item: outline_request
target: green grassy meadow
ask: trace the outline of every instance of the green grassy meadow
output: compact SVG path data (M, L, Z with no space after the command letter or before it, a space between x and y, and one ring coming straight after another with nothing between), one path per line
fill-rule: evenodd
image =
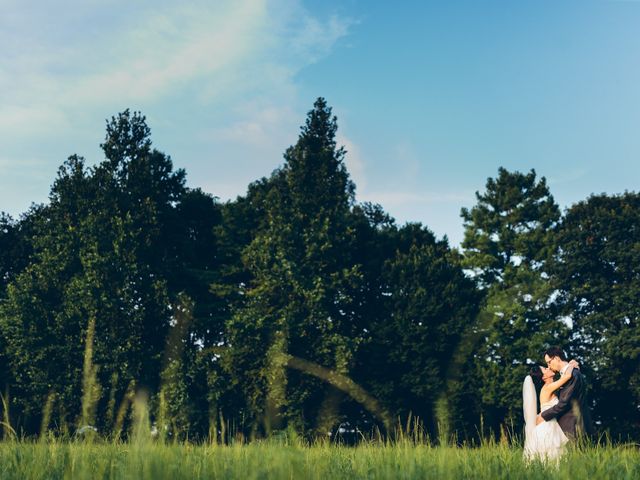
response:
M12 441L0 443L0 479L59 479L80 478L103 479L191 479L195 478L248 479L280 478L285 479L416 479L427 478L450 479L470 478L479 479L548 478L595 479L640 479L640 451L637 446L601 446L569 451L557 465L527 464L522 461L522 449L499 444L487 445L478 448L434 447L406 442L383 444L370 443L355 447L320 444L309 446L270 442L258 442L228 446L208 445L145 443L112 443L108 444L52 441L29 442Z

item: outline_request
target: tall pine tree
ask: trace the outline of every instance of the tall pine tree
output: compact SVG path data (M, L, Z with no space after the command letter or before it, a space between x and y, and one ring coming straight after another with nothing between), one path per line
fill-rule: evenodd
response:
M39 429L42 408L47 398L53 399L53 422L72 425L78 421L83 388L83 360L89 326L95 329L92 360L97 367L95 378L102 385L97 425L108 429L114 424L117 405L125 396L130 385L156 392L160 379L161 363L171 319L171 298L168 288L168 276L176 262L171 232L176 205L184 191L184 171L173 171L170 158L151 148L148 128L142 115L126 111L108 121L104 150L106 159L94 168L87 168L82 158L73 156L61 167L50 195L50 203L39 212L32 236L33 248L30 264L7 286L7 301L3 304L0 327L7 341L7 353L13 375L14 393L27 433Z
M525 365L528 359L541 363L545 347L566 337L566 327L548 307L553 291L548 272L548 260L553 247L552 230L560 218L558 207L549 191L544 177L538 179L534 170L525 174L500 168L497 178L488 178L484 194L476 193L478 204L471 209L462 209L465 231L463 244L464 264L475 276L486 296L476 327L468 335L475 336L477 348L475 352L476 374L471 376L478 382L475 387L480 392L483 406L481 412L489 426L497 428L502 424L521 421L519 396L522 379L525 374Z
M569 207L558 230L552 271L554 283L559 293L556 300L562 314L572 321L570 352L581 360L590 387L590 396L595 402L594 417L615 436L631 437L637 440L640 425L640 294L640 193L626 193L618 196L596 195Z
M286 151L284 168L275 174L279 179L267 193L265 207L266 223L245 251L243 258L253 278L246 290L247 301L228 323L229 347L222 361L234 381L241 385L247 400L246 408L256 422L262 422L266 429L287 425L308 431L315 428L329 428L340 414L333 406L339 403L340 394L309 373L287 369L282 359L291 355L343 374L349 373L359 337L354 313L353 296L361 281L360 267L353 262L353 240L349 222L354 190L344 165L345 151L336 145L337 122L323 98L319 98L310 112L296 144Z

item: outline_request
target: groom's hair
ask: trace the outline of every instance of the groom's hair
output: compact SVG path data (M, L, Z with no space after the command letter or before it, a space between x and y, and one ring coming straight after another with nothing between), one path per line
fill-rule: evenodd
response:
M567 361L567 359L564 352L561 348L557 346L554 346L549 348L545 351L545 355L549 356L551 358L558 357L563 361Z

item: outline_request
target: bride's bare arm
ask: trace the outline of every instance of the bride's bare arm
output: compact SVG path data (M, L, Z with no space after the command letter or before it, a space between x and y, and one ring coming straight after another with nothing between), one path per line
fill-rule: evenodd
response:
M572 378L572 372L574 368L579 368L578 362L574 360L571 360L568 367L565 372L559 380L543 386L540 395L540 402L544 403L549 400L550 397L553 392L566 383ZM564 412L566 406L568 406L568 402L562 400L554 407L538 414L536 421L536 425L538 425L546 420L557 417L560 412L559 409L561 406ZM542 417L542 413L549 414L553 412L553 416L548 416L546 419Z
M572 375L572 372L576 363L572 360L562 376L558 380L547 385L545 385L547 391L553 392L562 386L570 380Z

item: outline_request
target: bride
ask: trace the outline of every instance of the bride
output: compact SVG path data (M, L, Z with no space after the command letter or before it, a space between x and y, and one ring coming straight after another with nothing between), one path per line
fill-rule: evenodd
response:
M537 406L536 398L538 393L541 411L551 408L558 403L558 398L555 393L558 389L571 379L571 375L573 368L579 365L572 360L563 375L557 381L553 381L555 373L549 368L536 365L532 368L523 385L523 407L525 422L525 434L524 457L528 460L537 459L545 461L559 459L564 451L564 447L568 440L558 423L555 419L544 422L536 426Z

